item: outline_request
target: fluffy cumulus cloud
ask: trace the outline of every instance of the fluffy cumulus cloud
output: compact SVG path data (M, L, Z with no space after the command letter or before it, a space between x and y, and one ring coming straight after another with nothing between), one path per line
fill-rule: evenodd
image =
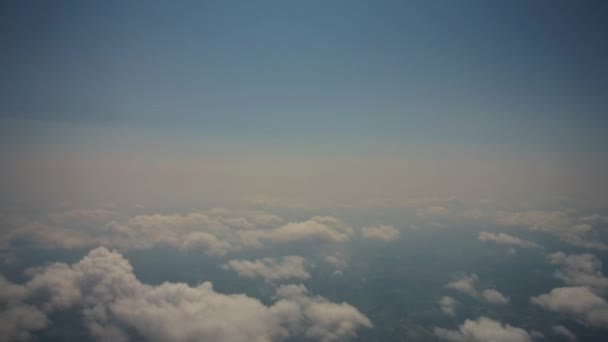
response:
M553 333L558 336L567 341L572 342L576 341L578 340L575 334L569 330L569 329L562 325L556 325L552 327L552 329Z
M379 225L375 225L362 228L362 236L367 239L377 240L384 241L390 241L398 239L400 235L399 231L393 227L388 225L383 225L377 224Z
M462 274L445 286L447 287L468 295L476 299L484 301L491 304L508 304L511 300L502 294L502 293L494 289L486 289L482 291L478 290L477 285L479 281L479 277L475 274L468 275L466 274Z
M334 242L344 242L349 240L354 233L354 229L337 218L326 216L316 216L307 221L301 222L289 223L274 230L261 231L259 237L260 239L278 242L309 241Z
M74 265L56 263L30 272L32 279L22 285L13 284L3 280L0 285L15 296L3 296L0 329L4 336L15 337L10 339L27 339L30 332L41 329L49 324L48 315L54 312L73 309L80 310L86 327L94 338L104 341L127 341L132 332L149 341L270 341L282 340L292 336L306 336L323 341L341 341L355 336L359 328L372 326L371 322L354 307L346 303L333 303L324 298L310 295L304 286L286 286L278 289L276 302L268 306L254 298L243 295L226 295L216 292L210 283L206 282L194 287L180 283L166 283L156 286L146 285L137 280L128 261L118 253L98 247Z
M342 341L354 337L356 330L360 327L373 327L368 318L363 315L350 305L346 303L337 304L329 302L325 299L321 297L310 297L306 288L302 285L283 285L277 291L277 296L281 299L276 305L283 303L294 303L298 305L298 309L299 315L294 315L290 317L292 323L298 317L309 323L302 331L307 337L326 342L335 341Z
M231 260L221 267L225 269L232 269L240 276L247 278L261 278L268 282L291 278L298 279L306 279L310 278L310 274L306 271L306 261L303 257L297 256L285 256L279 260L272 258L265 258L252 261L246 260Z
M485 317L480 317L475 320L466 319L464 323L460 325L458 330L451 330L440 328L434 328L435 335L447 341L460 342L528 342L532 341L531 335L526 331L520 328L514 327L508 324L503 324L495 320Z
M587 287L576 286L578 287L569 287L555 288L548 293L537 296L530 299L532 303L551 311L567 315L587 325L603 329L608 329L608 303L603 298L599 296Z
M443 312L447 315L451 316L455 316L455 312L457 304L457 301L451 297L447 296L443 296L438 302L439 305L442 312Z
M602 270L602 262L595 256L591 254L575 254L569 255L562 252L558 252L549 255L548 258L552 264L559 266L559 270L556 271L556 277L562 280L565 284L575 286L587 286L599 292L605 292L608 288L608 278L603 275Z
M531 298L531 302L551 311L567 315L587 325L605 329L608 324L608 302L603 298L608 290L608 278L602 274L602 263L599 258L591 254L566 254L562 252L558 252L548 255L548 260L553 264L559 267L555 273L556 277L564 282L569 287L556 288L546 294ZM567 336L564 329L560 329L563 336Z
M499 244L507 245L516 246L524 248L539 248L540 246L536 243L524 240L514 236L503 233L495 233L483 231L479 233L478 238L480 241L489 242L493 242Z

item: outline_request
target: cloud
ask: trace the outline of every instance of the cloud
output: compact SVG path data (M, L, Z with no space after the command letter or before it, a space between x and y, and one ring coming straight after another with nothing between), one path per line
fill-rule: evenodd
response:
M587 287L582 287L568 287L556 288L552 290L547 294L543 294L529 299L532 303L540 306L547 310L568 315L587 325L603 329L608 328L608 303L602 298L596 294Z
M601 215L597 214L594 214L580 218L580 221L586 222L599 223L608 223L608 216Z
M277 341L293 336L303 335L323 341L341 341L355 336L359 328L372 326L371 322L354 307L346 303L333 303L322 297L309 295L304 285L281 287L277 292L277 301L271 305L265 305L258 300L244 295L225 295L215 291L211 283L206 282L194 287L181 283L166 283L156 286L146 285L138 281L128 261L117 252L98 247L73 265L57 263L30 271L31 280L23 285L11 284L5 281L2 286L22 296L11 307L22 305L21 300L37 304L28 311L20 307L19 311L4 310L1 314L5 319L1 328L18 336L27 336L28 331L40 329L46 325L47 319L45 315L61 310L77 309L81 311L85 326L96 339L106 341L126 341L131 331L150 341ZM22 319L9 319L25 315L32 317L28 326L23 326Z
M3 236L0 242L5 247L11 240L24 239L32 240L45 247L56 248L92 248L100 246L122 250L150 249L159 246L168 246L184 250L200 252L212 256L223 256L231 252L263 247L267 243L319 242L329 244L347 242L354 233L354 229L337 218L326 216L316 216L306 221L285 223L281 217L261 211L216 209L184 214L161 214L139 215L123 220L115 219L118 215L107 210L75 210L51 214L54 218L49 221L27 221L14 226ZM85 221L92 223L83 226L75 223Z
M577 341L577 339L576 335L563 325L554 325L553 327L552 325L552 330L557 336L561 336L562 337L568 341L572 342Z
M2 340L9 341L26 341L31 339L31 333L44 328L49 324L49 322L45 314L35 307L27 304L21 304L17 305L10 305L2 309L0 313L0 336Z
M478 276L474 274L470 275L463 274L453 281L447 284L446 286L453 289L471 296L472 297L478 297L478 292L476 288L476 284L479 280Z
M568 212L562 211L527 210L525 211L508 213L504 212L497 213L495 217L496 223L508 226L523 226L531 230L544 232L554 235L567 242L573 245L590 249L608 250L608 245L601 241L597 233L590 224L584 223L579 223L578 219Z
M206 232L193 232L184 236L182 241L179 244L179 248L186 250L201 251L210 256L223 256L229 252L233 247L230 243L223 241L216 236Z
M486 342L490 341L495 342L528 342L532 341L531 335L523 329L511 326L486 317L480 317L475 320L466 319L464 323L460 325L458 330L449 330L435 327L434 333L439 337L448 341L461 342Z
M456 310L457 301L451 297L447 296L443 296L438 302L439 305L441 310L447 315L451 316L455 316L455 308Z
M349 262L349 257L343 252L337 251L330 254L325 255L324 257L324 261L333 267L337 269L343 269L347 267Z
M399 231L393 227L388 225L373 225L375 226L370 226L362 228L362 234L364 238L383 241L390 241L398 239L400 235Z
M289 223L273 230L262 231L260 235L260 239L276 242L311 241L330 242L344 242L349 240L354 233L354 229L337 218L326 216L315 216L309 220L302 222Z
M485 289L480 293L477 288L477 284L480 280L476 274L466 275L468 274L462 274L454 280L446 285L448 287L468 295L476 299L482 300L488 303L493 304L507 304L510 302L509 298L505 296L497 290L493 289Z
M8 303L22 300L26 294L26 289L22 286L9 282L4 276L0 275L0 303Z
M483 231L479 233L478 238L480 241L489 242L487 241L494 242L500 244L517 246L525 248L539 248L540 246L536 243L524 240L514 236L503 233L497 233L499 234Z
M602 262L598 258L591 254L573 254L569 255L562 252L558 252L549 255L548 258L551 263L560 267L556 273L556 277L562 280L565 284L573 286L587 286L600 292L608 290L608 278L602 274Z
M231 260L221 268L234 270L239 276L247 278L255 278L259 277L268 282L276 281L276 280L293 278L298 279L306 279L310 278L310 274L306 270L306 260L299 256L286 256L279 260L272 258L265 258L252 261L246 260Z
M306 288L302 285L283 285L277 291L277 296L284 301L296 303L300 305L300 309L307 322L313 322L310 326L304 328L305 335L316 340L327 342L334 341L342 341L356 336L355 333L357 327L373 327L368 318L364 316L353 307L346 303L337 304L329 302L325 299L321 297L310 297Z
M573 245L589 249L594 249L603 251L608 250L608 245L600 240L598 233L594 229L591 225L587 224L578 224L571 227L568 231L562 232L559 234L562 239L563 240Z
M605 216L597 215L579 216L573 209L552 210L530 209L523 210L511 209L508 203L493 201L479 201L468 203L461 201L455 201L444 210L436 209L429 212L436 212L435 216L426 214L417 215L417 218L430 219L441 219L440 223L453 222L467 223L473 221L479 223L509 227L524 228L532 231L541 232L552 235L572 245L589 249L608 250L608 244L604 243L592 224L601 224L605 222ZM493 236L485 234L485 241L493 241L499 243L507 243L518 244L522 247L535 247L518 238L513 239L497 234ZM425 214L428 210L421 206L418 210Z
M482 292L482 298L487 302L493 304L508 304L511 300L498 291L493 289L487 289Z

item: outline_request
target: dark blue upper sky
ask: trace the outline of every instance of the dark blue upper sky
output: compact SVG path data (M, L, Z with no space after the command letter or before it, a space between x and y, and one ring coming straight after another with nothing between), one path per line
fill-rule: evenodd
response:
M208 1L151 2L135 1L3 1L0 10L0 117L51 121L146 127L171 127L178 131L256 140L268 135L293 136L369 137L378 139L431 141L535 145L605 150L604 127L608 126L608 4L603 1Z

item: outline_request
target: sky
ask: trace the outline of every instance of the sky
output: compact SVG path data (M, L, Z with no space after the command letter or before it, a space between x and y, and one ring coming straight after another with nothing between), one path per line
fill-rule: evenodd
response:
M397 161L416 165L429 164L423 174L448 158L467 160L454 169L483 169L485 165L510 161L503 169L529 170L527 178L538 178L532 169L543 167L556 182L570 183L569 177L591 178L594 185L581 185L582 190L558 189L571 195L607 198L598 176L606 171L604 136L608 63L608 47L605 39L607 6L602 2L537 1L387 2L271 2L207 1L172 4L165 2L9 1L2 4L0 119L2 123L2 155L8 164L18 164L34 154L57 160L67 153L77 160L143 156L156 154L159 159L177 155L186 160L232 157L256 169L264 158L288 168L293 164L284 160L310 160L307 164L325 164L325 159L356 158L366 164L385 164ZM382 178L380 170L361 178ZM512 178L515 170L495 177ZM23 165L10 172L25 174ZM36 165L50 174L52 166ZM576 168L564 176L563 169Z
M73 338L99 340L197 340L238 341L254 335L259 341L429 340L472 341L527 341L556 338L601 341L608 323L607 284L601 265L608 261L608 146L605 130L608 124L608 4L604 1L446 1L16 1L0 3L0 319L0 335L12 340L62 340L75 327ZM222 318L205 326L182 326L180 321L206 320L208 298L218 304L219 316L231 318L222 329ZM158 305L181 315L177 321ZM562 301L569 296L584 304ZM99 283L101 293L88 286Z

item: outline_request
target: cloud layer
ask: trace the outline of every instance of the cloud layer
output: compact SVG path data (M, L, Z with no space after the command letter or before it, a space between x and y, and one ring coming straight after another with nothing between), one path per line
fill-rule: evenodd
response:
M223 256L230 252L258 248L268 243L282 244L296 242L340 243L348 241L354 234L354 229L337 218L326 216L316 216L304 221L285 223L281 217L261 211L219 209L183 214L161 214L137 215L121 221L120 214L106 210L72 210L65 212L49 214L50 220L27 221L9 225L13 228L6 234L3 234L0 245L7 247L11 240L24 238L35 241L46 247L73 248L92 248L101 246L123 250L136 249L148 249L157 246L168 246L189 251L196 251L212 256Z

